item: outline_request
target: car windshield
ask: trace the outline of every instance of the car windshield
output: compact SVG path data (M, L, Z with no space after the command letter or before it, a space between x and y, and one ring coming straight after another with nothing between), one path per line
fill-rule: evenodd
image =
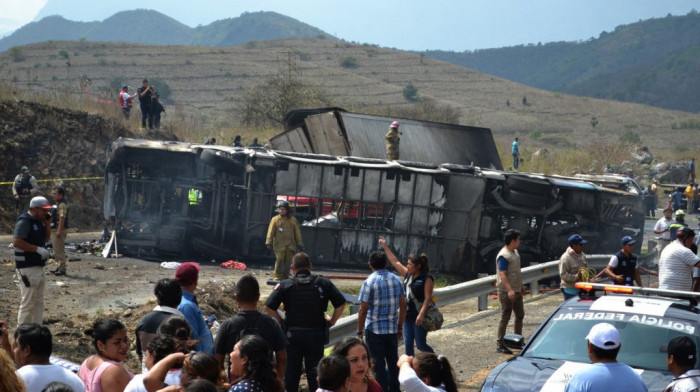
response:
M666 317L612 312L586 311L562 308L536 336L522 355L526 357L557 359L580 362L590 363L585 338L593 325L602 322L607 322L614 325L620 333L621 347L617 360L633 367L651 370L667 371L666 358L666 346L671 339L680 335L688 336L700 347L695 331L695 325L685 320L670 319Z

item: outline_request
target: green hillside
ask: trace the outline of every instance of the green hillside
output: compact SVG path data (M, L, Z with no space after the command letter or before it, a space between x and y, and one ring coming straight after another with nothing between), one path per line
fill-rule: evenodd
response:
M617 27L612 33L603 32L598 38L592 38L584 42L560 42L463 52L426 51L427 56L447 61L531 86L553 91L643 103L659 107L700 112L700 103L696 92L700 86L700 75L697 71L697 65L700 61L700 14L692 11L689 15L647 20Z

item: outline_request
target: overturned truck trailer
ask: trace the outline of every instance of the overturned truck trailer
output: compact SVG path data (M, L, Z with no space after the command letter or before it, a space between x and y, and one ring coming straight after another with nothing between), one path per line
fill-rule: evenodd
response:
M427 252L433 268L470 278L481 272L494 273L495 255L502 245L502 232L511 227L522 232L520 251L524 265L558 258L566 248L568 235L579 233L589 240L588 253L616 252L623 234L642 240L643 212L640 195L576 179L509 172L470 165L399 161L390 162L382 159L267 150L262 148L245 148L130 139L117 139L108 151L104 208L105 217L114 223L121 253L145 257L164 254L201 256L219 259L270 259L274 256L264 245L267 227L277 200L289 200L301 225L306 250L317 265L365 267L368 254L377 247L378 236L385 236L401 259L412 253Z

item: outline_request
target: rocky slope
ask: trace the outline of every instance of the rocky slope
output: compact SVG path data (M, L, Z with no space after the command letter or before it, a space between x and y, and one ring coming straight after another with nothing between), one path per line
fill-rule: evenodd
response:
M136 137L123 123L80 111L66 110L31 102L14 102L0 101L0 156L2 160L0 167L0 182L11 182L20 171L21 167L27 165L38 181L40 193L48 196L53 185L62 184L66 190L70 208L71 227L82 229L94 229L102 227L103 180L106 157L105 152L112 141L120 137ZM1 185L0 190L0 233L11 233L18 213L11 192L11 185ZM154 139L172 139L171 135L153 134Z

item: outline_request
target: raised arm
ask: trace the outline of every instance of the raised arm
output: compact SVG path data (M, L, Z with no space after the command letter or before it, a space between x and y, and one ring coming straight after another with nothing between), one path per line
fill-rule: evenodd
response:
M381 245L385 252L389 261L399 274L400 276L405 277L407 271L407 267L402 264L401 263L394 254L389 247L384 237L380 236L379 239L379 244Z

